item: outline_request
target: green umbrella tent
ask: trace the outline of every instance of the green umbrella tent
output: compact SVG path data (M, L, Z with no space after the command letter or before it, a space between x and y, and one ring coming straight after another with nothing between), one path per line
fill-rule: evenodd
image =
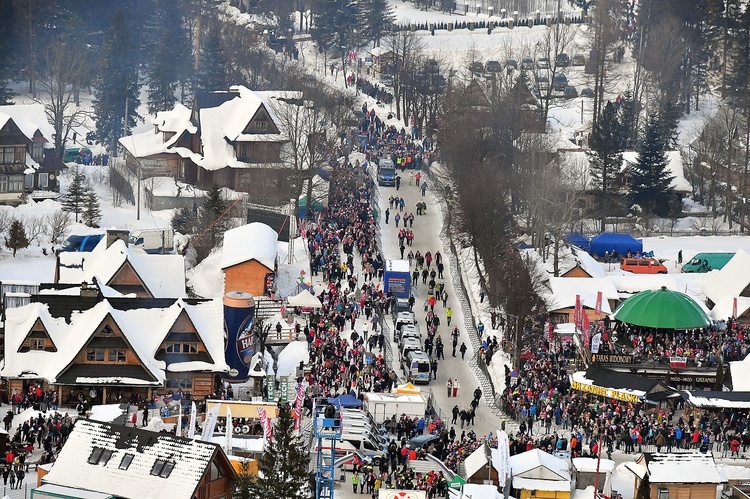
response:
M661 289L640 292L625 300L614 312L614 319L628 324L663 329L688 329L704 327L711 324L712 320L698 303L688 295L662 287Z

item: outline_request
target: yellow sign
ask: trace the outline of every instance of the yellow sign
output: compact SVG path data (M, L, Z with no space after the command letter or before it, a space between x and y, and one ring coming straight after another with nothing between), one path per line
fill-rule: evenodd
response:
M637 403L640 401L638 396L634 394L619 391L614 389L602 387L594 385L585 384L578 381L571 380L571 388L575 390L593 394L630 403Z

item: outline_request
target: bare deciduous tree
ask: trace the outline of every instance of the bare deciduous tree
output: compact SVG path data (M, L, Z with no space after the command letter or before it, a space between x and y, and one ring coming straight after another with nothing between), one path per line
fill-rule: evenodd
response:
M47 221L42 217L28 216L23 219L25 232L29 243L36 241L40 236L46 234L48 229Z
M59 244L72 222L70 214L62 210L58 210L53 213L46 216L44 220L49 228L49 233L52 244Z

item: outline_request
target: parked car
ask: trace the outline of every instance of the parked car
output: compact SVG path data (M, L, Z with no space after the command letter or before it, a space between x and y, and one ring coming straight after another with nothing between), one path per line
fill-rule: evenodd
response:
M588 87L585 87L581 90L580 95L582 97L592 98L594 97L594 93L592 89Z
M549 69L550 63L549 59L545 57L537 59L537 67L540 69Z
M584 66L585 64L585 56L582 54L575 54L572 59L572 65L575 66Z
M568 85L568 80L566 75L562 74L558 74L554 76L553 83L553 89L556 91L563 92Z
M563 97L566 99L570 99L578 97L578 93L575 87L573 86L566 86L563 92Z
M484 72L484 66L481 62L475 61L476 62L472 62L469 66L469 70L473 73L478 73L480 74Z
M528 70L533 69L534 65L534 62L532 58L522 58L522 64L521 62L522 69Z
M620 269L626 271L636 274L667 274L667 268L660 262L654 258L624 258L621 262Z
M386 86L393 86L393 77L390 75L382 75L381 78L381 82Z
M549 89L549 78L546 76L539 76L537 79L537 86L538 86L540 90L545 91Z
M514 59L508 59L506 62L506 67L509 71L510 69L517 70L518 68L518 64L516 60Z
M485 71L494 73L499 72L503 69L499 61L493 60L491 60L486 63L485 67Z
M436 443L441 438L437 435L431 434L425 434L423 435L419 435L410 439L406 444L406 448L410 450L415 449L427 449L431 443Z
M559 66L566 67L571 64L570 63L570 58L567 54L563 53L560 53L556 58L556 64Z

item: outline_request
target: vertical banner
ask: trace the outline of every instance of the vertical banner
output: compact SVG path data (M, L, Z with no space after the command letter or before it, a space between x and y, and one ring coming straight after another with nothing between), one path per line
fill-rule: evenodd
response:
M262 425L264 438L266 441L270 441L272 438L272 431L270 419L267 414L266 410L262 407L258 407L257 411Z
M227 407L226 417L225 440L225 450L228 454L231 451L233 443L232 442L233 427L233 423L230 406Z
M547 330L548 336L548 341L549 341L551 345L554 341L554 325L552 322L548 322L547 326L548 332Z
M601 343L601 333L597 333L592 337L591 342L591 353L594 354L598 354L599 352L600 347Z
M181 399L179 405L178 418L175 429L175 435L178 437L182 437L182 401Z
M737 319L738 301L739 300L735 297L733 298L732 317L733 319Z
M600 290L597 294L595 309L596 314L599 315L601 314L602 304L602 293Z
M204 441L210 442L215 429L216 423L221 405L220 403L213 406L206 414L206 418L204 422L201 436L201 440Z
M588 315L585 311L582 311L582 326L584 330L589 331L590 331L590 321Z
M280 376L280 395L279 402L284 403L288 402L288 376Z
M266 401L274 401L275 397L275 379L274 375L266 375Z
M304 401L305 390L302 383L298 383L296 390L296 394L294 406L294 412L295 424L294 429L299 431L301 424L301 418L302 408Z
M190 438L194 438L195 434L197 414L197 407L195 403L196 402L192 402L190 418L187 437Z
M577 327L581 327L581 302L580 295L576 295L575 307L574 312L574 322Z
M498 483L501 488L505 488L506 481L510 481L511 474L509 458L510 458L509 439L507 433L503 430L497 430L498 444L497 454L498 460L496 468L498 471Z

